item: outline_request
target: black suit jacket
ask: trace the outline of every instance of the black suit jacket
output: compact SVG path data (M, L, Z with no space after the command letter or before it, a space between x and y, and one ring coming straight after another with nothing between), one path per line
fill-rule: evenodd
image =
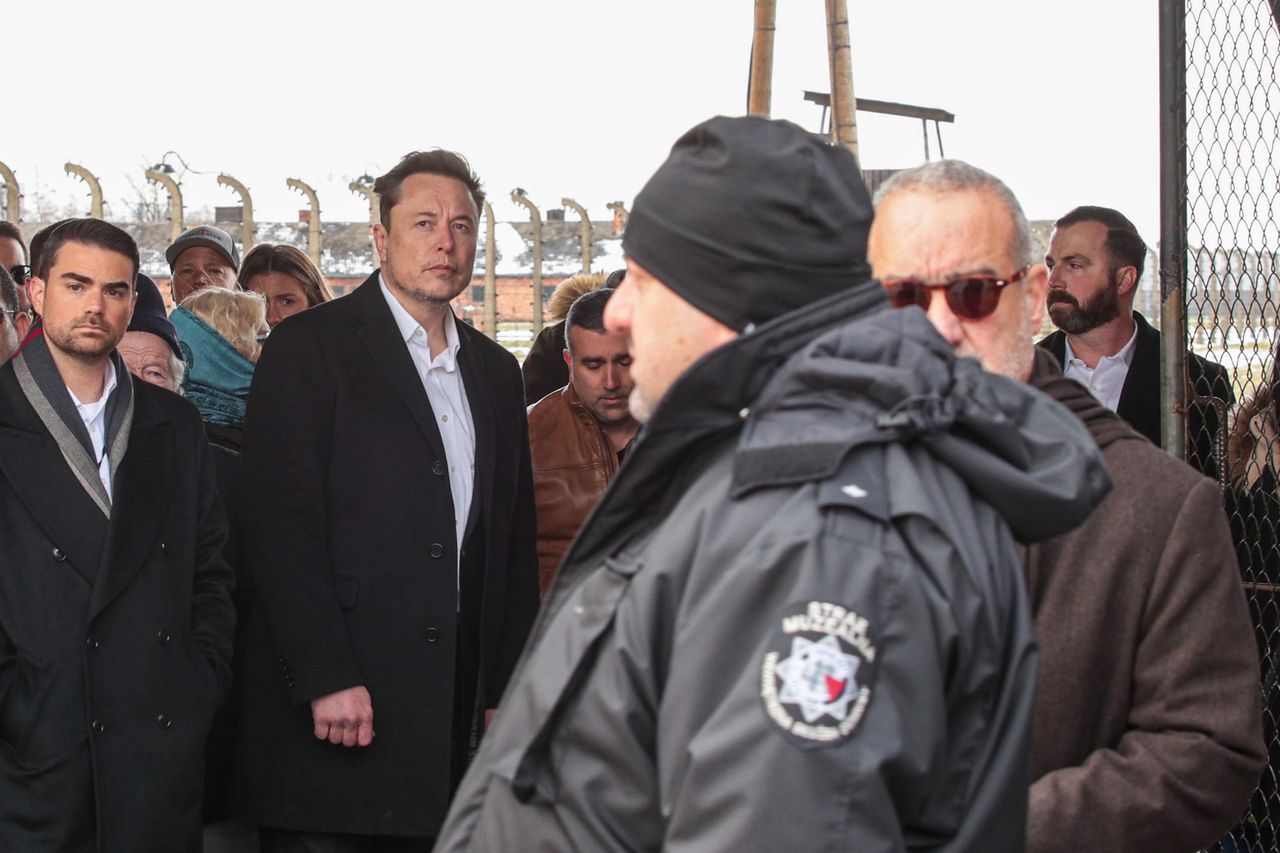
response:
M1161 362L1160 332L1153 328L1139 312L1133 314L1137 328L1137 335L1133 356L1119 400L1117 414L1156 445L1161 446L1160 366ZM1188 463L1207 475L1216 478L1219 468L1216 459L1217 436L1224 423L1217 409L1210 404L1192 404L1189 408L1187 427L1188 447ZM1223 367L1189 352L1186 364L1191 396L1217 397L1229 406L1235 402L1229 375ZM1065 366L1066 334L1057 330L1037 343L1052 353Z
M353 294L293 316L274 329L257 364L248 405L243 466L242 540L258 592L249 630L238 752L238 801L248 818L263 825L316 832L434 836L443 819L450 793L454 690L469 674L454 672L458 634L457 543L445 452L429 400L379 285L377 271ZM458 359L475 425L475 485L464 562L479 567L464 583L468 619L479 622L479 705L494 708L515 664L538 607L534 512L527 430L520 373L512 355L460 321ZM368 748L344 748L315 740L309 701L355 685L366 685L372 696L374 743Z
M113 510L109 522L80 486L53 439L21 391L11 363L0 368L0 850L182 851L199 849L203 746L217 705L228 684L234 614L230 596L231 572L221 555L226 532L210 452L196 408L173 393L134 381L134 415L127 451L113 478Z

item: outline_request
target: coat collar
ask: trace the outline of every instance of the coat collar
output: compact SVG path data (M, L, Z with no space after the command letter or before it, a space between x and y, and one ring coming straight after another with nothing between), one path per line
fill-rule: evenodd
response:
M380 269L376 271L348 297L352 313L358 324L357 332L397 393L405 404L438 459L446 460L443 443L429 400L400 331L380 288Z
M1158 446L1160 445L1160 359L1161 355L1160 333L1151 326L1139 312L1133 314L1137 329L1133 357L1123 385L1116 412L1122 418Z
M102 610L128 583L141 567L157 541L173 486L173 425L153 397L165 391L135 385L135 408L126 451L113 477L113 514L108 522L77 481L55 442L19 388L12 363L0 368L0 470L32 517L77 572L92 586L90 618Z
M174 485L175 456L180 451L175 445L173 425L156 400L156 395L169 393L135 382L135 407L128 448L117 470L113 484L113 510L103 557L90 602L90 621L103 610L127 585L142 568L148 557L157 546Z
M18 386L13 363L0 367L0 473L37 525L88 585L93 583L101 556L108 521L69 467L57 444Z

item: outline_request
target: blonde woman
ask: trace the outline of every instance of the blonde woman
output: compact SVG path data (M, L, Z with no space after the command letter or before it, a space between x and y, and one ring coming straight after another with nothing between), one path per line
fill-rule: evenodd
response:
M210 441L238 452L242 443L245 407L255 364L261 349L261 341L269 331L264 297L258 293L209 286L188 296L169 318L177 329L186 369L182 393L197 406L205 423Z
M256 246L246 255L239 271L239 280L244 288L263 295L267 305L267 321L272 328L285 318L333 298L332 294L320 271L310 257L291 245L263 243Z

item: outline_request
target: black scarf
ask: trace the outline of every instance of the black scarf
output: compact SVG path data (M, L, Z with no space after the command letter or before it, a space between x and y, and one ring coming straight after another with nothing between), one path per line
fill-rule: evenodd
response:
M99 475L99 463L86 427L58 370L43 333L30 338L13 361L19 384L24 394L58 445L68 465L82 486L106 516L110 518L111 498ZM106 432L104 445L109 461L113 485L118 467L126 452L133 417L134 403L131 376L118 353L113 351L110 356L117 383L106 406Z

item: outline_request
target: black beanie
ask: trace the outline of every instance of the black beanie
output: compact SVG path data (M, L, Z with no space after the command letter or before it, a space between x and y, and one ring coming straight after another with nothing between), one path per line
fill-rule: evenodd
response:
M692 128L675 143L669 156L636 197L622 240L625 254L698 309L739 332L869 280L865 245L874 210L854 157L843 147L832 145L790 122L754 117L715 117Z
M132 317L127 327L127 331L147 332L162 338L178 358L182 357L176 329L166 314L163 298L157 286L151 278L139 271L135 285L137 299Z

